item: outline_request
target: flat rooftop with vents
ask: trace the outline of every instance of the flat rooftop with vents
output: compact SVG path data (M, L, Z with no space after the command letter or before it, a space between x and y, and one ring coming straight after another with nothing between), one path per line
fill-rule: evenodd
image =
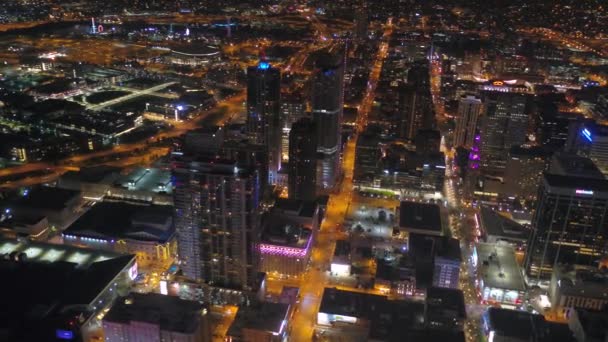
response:
M400 229L409 233L417 233L429 235L434 235L438 236L442 235L442 228L441 211L439 206L435 204L404 201L400 203L399 212L399 227Z

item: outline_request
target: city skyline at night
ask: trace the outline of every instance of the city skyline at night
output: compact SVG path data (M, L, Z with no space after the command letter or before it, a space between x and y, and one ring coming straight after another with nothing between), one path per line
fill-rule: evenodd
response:
M5 0L0 7L0 271L4 290L0 296L0 341L111 342L146 341L221 342L395 342L399 341L458 342L593 342L608 339L608 5L601 0L574 1L354 0Z

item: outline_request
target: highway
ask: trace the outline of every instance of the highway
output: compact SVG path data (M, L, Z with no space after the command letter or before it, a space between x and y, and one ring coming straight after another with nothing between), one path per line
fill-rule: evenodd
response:
M542 28L521 29L518 31L525 33L536 35L553 42L556 42L568 48L581 50L588 52L592 52L604 58L608 57L608 48L604 46L596 47L592 46L581 39L573 38L563 33L553 30L547 28L541 27Z

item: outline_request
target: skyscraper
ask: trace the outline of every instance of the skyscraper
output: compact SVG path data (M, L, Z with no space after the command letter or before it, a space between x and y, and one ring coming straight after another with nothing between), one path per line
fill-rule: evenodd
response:
M277 173L280 168L281 158L281 134L282 130L280 110L280 94L281 77L280 70L270 66L270 64L264 61L260 61L258 65L254 67L249 67L247 73L247 132L254 143L267 146L268 150L268 165L269 183L274 184L276 181Z
M425 63L418 62L413 65L408 72L407 80L407 84L401 86L399 90L399 117L398 130L397 134L399 138L412 140L416 137L418 130L425 129L433 129L435 126L435 120L430 89L429 69Z
M313 121L307 118L303 118L293 124L290 132L289 141L289 160L288 187L289 197L293 199L304 200L314 200L316 197L316 164L317 144L316 127Z
M454 146L459 147L471 148L473 145L476 133L478 120L482 111L482 103L480 99L474 96L465 96L460 99L458 109L458 113L454 135Z
M524 144L526 139L529 121L526 109L527 95L516 93L493 91L484 92L485 115L482 121L481 130L481 163L484 171L500 172L504 171L508 151L510 150L511 146L518 146Z
M592 123L582 123L578 131L574 136L574 149L578 155L584 156L590 158L605 176L608 175L608 126Z
M319 160L317 178L318 186L324 189L328 189L334 187L339 173L339 165L341 149L341 128L343 105L344 70L341 54L332 55L328 54L324 54L317 59L316 68L313 80L312 99L312 106L313 116L317 129L317 148Z
M550 277L554 267L559 264L567 264L579 267L590 267L597 268L597 262L608 254L607 236L608 230L608 182L589 159L569 156L555 158L549 172L543 176L538 193L537 207L532 221L533 231L526 255L525 268L530 281L546 280Z
M357 39L362 40L367 39L369 22L368 15L367 7L365 5L361 5L356 8L355 13L355 35Z
M193 159L178 156L173 162L174 204L175 210L175 224L178 237L178 248L181 267L185 276L215 285L242 288L246 288L253 283L255 273L254 245L257 234L257 220L259 189L258 172L251 168L242 168L232 161L205 158Z
M368 125L358 136L356 144L353 181L357 183L367 183L371 184L381 164L382 156L381 141L380 137L381 133L381 127L374 125Z
M305 116L305 100L296 93L286 96L282 96L281 102L282 130L282 160L285 161L289 159L289 136L292 124L301 118Z

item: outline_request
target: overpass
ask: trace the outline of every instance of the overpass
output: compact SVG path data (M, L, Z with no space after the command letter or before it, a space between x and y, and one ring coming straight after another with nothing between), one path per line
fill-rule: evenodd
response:
M89 110L98 111L110 106L118 104L141 96L148 95L152 95L159 91L172 85L177 83L175 82L168 82L162 84L145 89L136 91L130 94L120 97L101 103L93 105L88 105L87 108Z

